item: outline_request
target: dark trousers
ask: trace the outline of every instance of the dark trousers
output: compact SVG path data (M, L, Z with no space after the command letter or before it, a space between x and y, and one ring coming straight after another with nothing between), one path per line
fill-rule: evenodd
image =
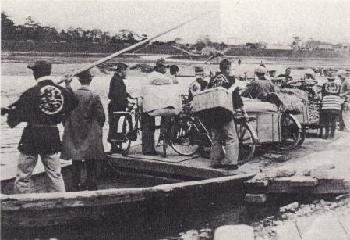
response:
M151 116L146 113L143 113L142 116L141 120L142 130L142 152L145 153L151 153L155 152L154 143L155 122L155 117Z
M341 112L339 116L339 130L344 130L346 126L343 118L343 113L345 110L345 101L342 105L341 103Z
M335 135L336 124L339 116L340 115L340 111L338 110L322 110L321 115L322 113L322 119L321 126L324 126L325 132L324 136L323 133L322 129L321 131L321 136L326 139L329 137L333 138Z
M73 160L72 163L72 191L77 191L86 190L97 190L97 162L100 160L96 160L90 159L92 160L87 160L85 161L86 165L86 169L87 175L86 186L84 186L85 184L82 183L81 174L82 171L84 166L83 162L79 160Z

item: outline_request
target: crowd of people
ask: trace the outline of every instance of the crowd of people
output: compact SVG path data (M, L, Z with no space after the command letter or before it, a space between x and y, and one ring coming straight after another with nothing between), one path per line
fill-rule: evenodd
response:
M102 139L102 131L106 118L100 97L89 88L93 77L89 70L81 72L76 75L81 85L77 90L73 91L70 85L71 79L66 79L65 87L55 84L51 77L51 63L44 61L38 61L27 67L32 70L37 84L23 93L9 108L7 121L10 127L15 127L21 122L27 123L20 140L18 148L20 155L18 159L15 192L20 193L25 193L33 191L31 177L39 155L43 163L48 177L47 186L47 191L53 192L65 192L65 184L61 174L60 158L72 160L72 191L91 190L97 190L97 171L99 163L104 159L104 149ZM219 63L220 71L208 78L201 66L195 67L195 81L189 85L189 101L193 99L198 93L207 89L218 88L232 89L233 108L231 113L223 115L204 113L198 114L212 134L212 144L210 152L211 167L230 170L238 168L239 148L239 142L235 127L233 112L237 109L247 117L239 90L236 86L236 80L232 73L232 64L228 59L224 59ZM324 138L334 138L337 120L341 130L345 129L345 122L342 117L342 111L346 110L347 103L350 99L350 83L345 71L340 71L336 74L340 81L336 81L336 76L330 74L322 87L322 100L320 117L321 133ZM119 116L112 113L127 111L128 101L133 98L128 92L124 81L127 77L128 66L123 63L119 63L111 80L108 95L108 119L109 127L108 140L111 144L111 153L121 153L121 142L115 141L117 137ZM168 74L164 59L158 59L153 70L142 85L141 96L160 94L155 86L178 84L177 75L180 69L175 65L170 66L170 74ZM270 71L261 63L255 71L256 79L249 83L247 89L242 95L268 102L270 94L274 92L276 87L267 77ZM142 130L142 151L144 155L157 155L154 144L155 118L151 113L152 109L144 109L141 120ZM84 164L86 165L87 177L87 183L82 183L81 172ZM61 143L57 125L61 123L65 126ZM161 101L162 107L166 107L172 105L166 101ZM166 122L167 118L163 116L161 122ZM290 80L286 70L286 80Z

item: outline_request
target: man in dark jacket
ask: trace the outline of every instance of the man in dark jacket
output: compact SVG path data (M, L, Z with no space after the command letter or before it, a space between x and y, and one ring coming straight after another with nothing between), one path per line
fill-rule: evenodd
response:
M8 115L8 123L10 127L14 127L21 122L27 122L27 126L25 127L18 147L20 154L17 167L17 174L15 184L15 192L20 193L32 192L31 183L31 176L36 165L39 154L48 177L47 190L50 192L65 192L65 187L61 173L61 168L58 154L61 150L61 143L57 124L61 123L64 119L77 105L78 101L71 90L60 86L54 83L51 79L51 64L45 61L38 61L27 67L32 70L37 84L23 93L18 100L7 109Z
M62 139L62 159L72 159L72 189L69 190L76 191L85 190L85 186L89 190L97 190L97 181L99 165L104 158L104 151L102 137L103 130L102 130L105 120L105 116L100 97L89 87L93 77L89 71L83 71L76 75L79 79L81 86L74 92L79 100L78 106L72 111L70 115L65 121L65 127ZM83 160L85 161L87 178L86 185L81 182L81 174L83 167Z
M111 144L111 153L121 152L121 143L117 141L118 126L118 122L121 116L113 113L114 112L125 112L127 108L128 102L128 98L132 98L128 92L127 93L125 82L124 84L124 79L126 79L126 73L128 66L123 63L119 63L113 76L111 80L109 90L108 97L110 101L108 105L109 125L110 126L108 136L108 140Z

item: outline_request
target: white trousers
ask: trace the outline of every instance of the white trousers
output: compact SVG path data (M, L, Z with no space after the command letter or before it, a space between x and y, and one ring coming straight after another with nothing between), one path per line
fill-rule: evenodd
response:
M231 120L220 127L211 129L212 135L212 145L210 155L210 159L212 160L212 164L236 165L238 163L239 153L239 140L236 132L234 120Z
M38 159L38 155L27 155L21 152L20 152L18 160L17 171L16 179L14 189L15 193L27 193L34 192L34 187L31 178ZM46 191L51 192L65 192L65 186L61 172L61 167L58 153L53 154L40 154L42 163L43 163L47 177L46 187Z

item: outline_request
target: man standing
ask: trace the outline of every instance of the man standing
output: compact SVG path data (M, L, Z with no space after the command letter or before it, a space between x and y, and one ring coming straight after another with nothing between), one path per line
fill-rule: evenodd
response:
M239 140L235 129L235 125L232 112L224 115L215 117L215 114L210 114L211 116L203 117L210 119L207 124L211 126L212 140L212 148L210 154L210 158L212 161L212 168L223 168L229 170L233 170L238 168L239 148ZM234 76L230 76L231 63L227 59L223 59L220 63L220 72L215 75L210 81L208 85L208 88L222 87L227 89L232 87L235 82ZM244 113L242 100L240 98L237 91L234 91L232 96L234 108L237 109L241 109Z
M27 126L24 129L18 148L20 153L18 161L15 188L15 193L27 193L32 191L31 176L37 163L38 155L40 155L48 178L47 191L52 192L65 192L65 187L61 173L61 168L58 154L61 150L61 144L57 124L61 123L64 119L77 106L78 101L71 90L62 87L54 83L51 79L51 64L45 61L38 61L27 67L32 70L37 84L23 93L20 97L18 101L11 105L11 109L9 109L8 121L9 127L14 127L21 122L27 122Z
M86 163L87 181L87 190L97 190L97 180L98 162L104 161L104 152L102 138L102 130L105 120L104 110L101 101L100 96L93 92L89 87L93 77L90 73L90 71L84 71L76 75L81 83L81 87L75 91L75 94L79 100L78 106L72 111L70 115L65 121L65 126L62 143L62 159L72 159L72 190L75 191L85 190L81 181L81 174L83 159Z
M179 73L179 67L176 65L171 65L169 69L170 70L170 74L172 79L172 83L174 84L178 84L179 82L177 78L177 74Z
M348 115L349 113L348 114L349 109L347 109L350 99L350 80L346 78L346 72L343 70L342 70L338 72L338 75L341 81L341 91L340 95L344 100L344 101L341 105L341 112L339 122L339 130L342 131L347 128L344 120L344 115Z
M156 65L153 72L149 74L147 82L143 84L142 89L142 95L144 99L144 112L141 119L142 131L142 151L144 155L148 155L152 156L157 155L154 145L155 120L155 117L148 114L148 110L155 110L153 109L147 109L145 105L159 106L163 106L167 100L171 99L171 96L167 96L168 99L163 99L163 102L158 102L162 100L161 98L161 93L154 91L159 91L154 87L157 85L169 85L173 83L173 79L166 75L166 68L164 59L159 59L156 61ZM156 97L157 95L159 99L152 99Z
M321 123L325 128L325 132L324 139L330 138L334 138L336 125L337 120L341 112L341 100L340 96L341 85L335 82L335 76L330 76L326 78L328 81L323 85L322 90L322 96L321 119Z
M128 98L132 98L128 92L127 93L125 82L124 84L124 79L126 79L126 73L128 66L123 63L119 63L111 80L109 88L108 97L110 101L108 105L109 129L108 140L111 144L111 153L121 152L121 144L117 142L118 123L120 116L116 115L113 115L113 112L125 112L127 108Z

